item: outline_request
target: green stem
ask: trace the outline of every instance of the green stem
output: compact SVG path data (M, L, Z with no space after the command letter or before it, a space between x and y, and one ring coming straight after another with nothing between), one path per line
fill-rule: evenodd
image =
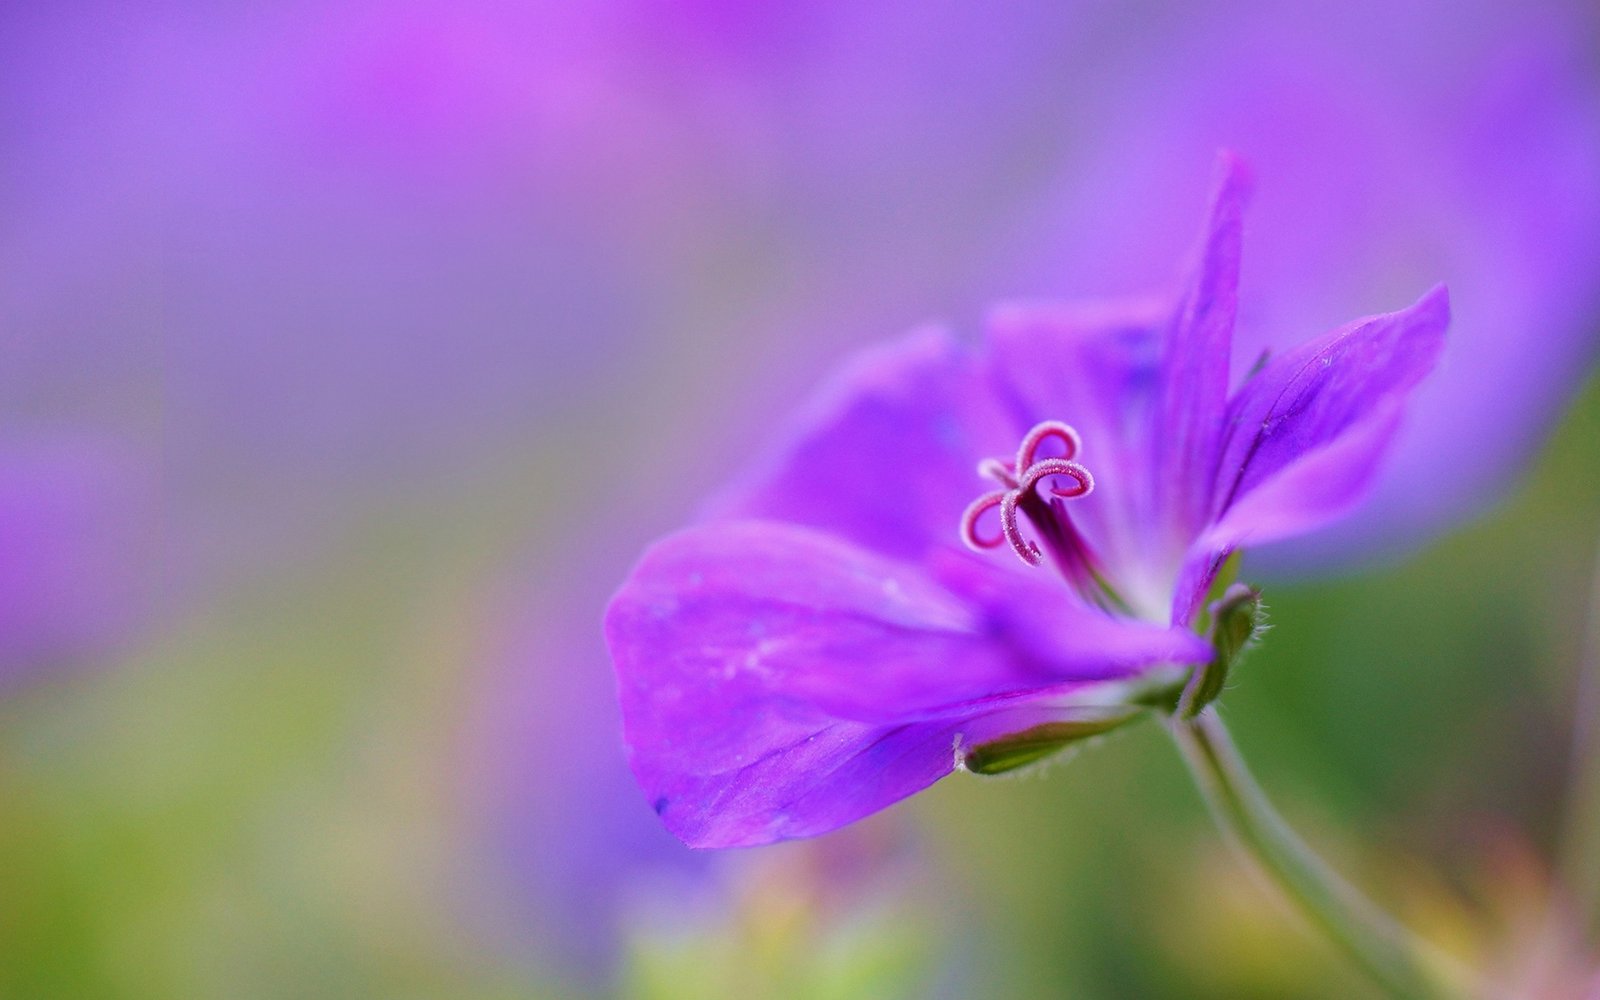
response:
M1597 557L1585 645L1581 655L1573 728L1572 756L1566 820L1562 838L1561 875L1585 941L1593 943L1600 932L1600 557Z
M1189 720L1171 719L1170 728L1195 780L1217 821L1260 868L1329 938L1393 996L1407 998L1438 998L1468 995L1462 974L1411 936L1408 932L1335 874L1288 828L1248 771L1227 730L1212 708Z

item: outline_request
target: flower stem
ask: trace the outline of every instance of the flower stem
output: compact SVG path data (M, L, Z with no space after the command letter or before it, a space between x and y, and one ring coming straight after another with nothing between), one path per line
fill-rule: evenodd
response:
M1438 998L1470 995L1463 985L1466 977L1443 956L1434 953L1353 888L1343 881L1288 828L1248 771L1220 717L1210 708L1190 720L1172 719L1169 727L1213 816L1239 847L1323 932L1380 985L1398 998Z

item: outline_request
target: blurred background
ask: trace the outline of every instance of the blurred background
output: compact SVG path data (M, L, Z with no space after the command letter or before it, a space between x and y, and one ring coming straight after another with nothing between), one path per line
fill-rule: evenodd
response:
M1555 887L1569 807L1573 722L1600 524L1600 16L1590 3L1427 3L917 2L280 3L261 9L170 0L136 5L75 1L0 7L0 997L1353 997L1368 989L1227 853L1158 728L1144 725L1017 780L957 778L856 828L803 845L727 854L692 853L663 832L626 771L598 621L605 601L649 539L686 521L848 351L934 320L974 335L996 300L1153 292L1169 287L1199 219L1215 150L1236 148L1254 168L1237 362L1450 283L1453 341L1372 501L1347 526L1246 564L1266 589L1275 629L1233 683L1223 708L1264 784L1307 838L1421 931L1534 997L1582 997L1600 965L1580 891Z

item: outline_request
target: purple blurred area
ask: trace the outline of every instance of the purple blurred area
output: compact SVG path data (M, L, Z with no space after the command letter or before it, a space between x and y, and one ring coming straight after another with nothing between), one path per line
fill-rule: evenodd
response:
M399 488L456 468L559 413L628 340L648 335L652 269L670 267L639 252L639 241L661 222L622 212L627 195L593 169L608 143L631 133L595 134L593 104L609 100L589 61L540 24L502 23L512 12L433 6L284 6L266 12L172 4L139 9L82 4L8 9L2 31L5 105L0 115L9 161L0 195L0 324L7 342L0 394L7 417L104 422L160 446L167 505L170 582L189 590L219 571L314 541L354 492Z
M1492 488L1469 477L1454 494L1411 488L1475 460L1497 471L1530 446L1591 349L1598 186L1591 12L1563 6L1376 7L1357 17L1343 4L1289 15L1268 4L1199 10L1180 5L656 4L631 0L604 4L294 4L259 10L85 3L8 8L0 35L0 135L9 153L0 191L0 324L7 345L0 394L5 415L102 423L161 445L169 515L169 575L179 586L307 544L356 493L371 498L483 466L598 401L614 379L698 325L743 332L743 358L806 361L925 315L975 316L993 296L1127 291L1169 279L1162 266L1191 231L1207 164L1218 145L1240 149L1262 177L1247 255L1248 335L1297 338L1350 312L1387 310L1442 277L1462 303L1450 369L1418 423L1376 521L1411 536ZM817 350L749 341L777 328L805 332ZM792 399L801 388L756 380L762 393Z
M154 485L143 462L108 441L60 435L25 435L13 432L0 439L0 694L42 671L74 668L115 652L134 636L146 614L147 570L156 552L149 532L154 513Z

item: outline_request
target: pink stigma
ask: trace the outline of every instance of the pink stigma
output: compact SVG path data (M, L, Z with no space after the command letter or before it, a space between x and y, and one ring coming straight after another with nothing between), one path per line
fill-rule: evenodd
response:
M1058 421L1045 421L1032 428L1023 439L1014 464L990 457L978 466L979 474L996 480L1005 488L984 494L967 507L961 516L960 532L964 542L975 551L994 549L1006 542L1027 565L1039 565L1044 555L1039 543L1022 535L1018 511L1025 512L1050 543L1077 536L1066 521L1065 509L1058 501L1086 497L1094 488L1093 477L1083 465L1071 460L1081 452L1081 438L1071 426ZM979 532L978 520L994 507L999 509L1000 533L987 537ZM1060 442L1062 454L1040 459L1037 454L1042 445L1051 439ZM1081 542L1069 547L1076 551L1058 553L1058 558L1071 556L1073 563L1082 559ZM1048 498L1039 491L1042 482Z

